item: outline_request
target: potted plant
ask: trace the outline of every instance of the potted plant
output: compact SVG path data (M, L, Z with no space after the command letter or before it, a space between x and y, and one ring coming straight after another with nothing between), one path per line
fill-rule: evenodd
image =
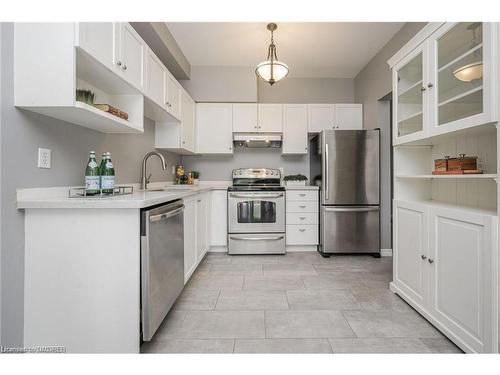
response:
M190 171L190 176L192 177L193 181L193 185L198 185L199 181L200 172L198 171Z
M287 186L304 186L306 185L307 177L301 174L296 174L298 175L288 175L284 177L284 180Z

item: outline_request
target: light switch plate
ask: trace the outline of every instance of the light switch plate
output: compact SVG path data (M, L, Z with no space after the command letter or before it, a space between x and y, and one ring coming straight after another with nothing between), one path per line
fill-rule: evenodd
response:
M38 168L50 169L51 167L51 149L39 148L38 151Z

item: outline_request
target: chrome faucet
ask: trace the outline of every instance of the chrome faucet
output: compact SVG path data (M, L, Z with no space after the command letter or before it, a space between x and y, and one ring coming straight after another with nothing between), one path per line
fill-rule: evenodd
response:
M163 155L158 152L154 151L152 151L145 155L143 159L142 165L141 176L142 190L146 190L151 176L150 174L147 178L146 176L147 164L147 159L148 161L149 157L155 155L159 157L161 161L162 165L162 169L165 170L167 169L167 164Z

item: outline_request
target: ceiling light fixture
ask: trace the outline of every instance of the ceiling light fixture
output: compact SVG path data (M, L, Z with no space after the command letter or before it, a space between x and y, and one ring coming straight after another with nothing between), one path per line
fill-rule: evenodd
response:
M473 53L473 57L477 57L479 60L465 65L458 68L453 71L454 76L459 80L465 82L470 82L482 78L483 74L483 63L478 49ZM479 44L480 41L477 36L477 28L481 27L481 23L477 22L473 23L466 28L473 31L473 37L471 45L472 48Z
M276 51L276 47L274 43L273 37L273 33L277 28L277 24L273 23L267 24L267 28L271 33L271 43L268 48L268 53L267 60L258 64L258 65L255 71L257 76L270 84L271 86L275 83L281 80L287 76L289 72L288 66L284 63L279 61L277 57Z

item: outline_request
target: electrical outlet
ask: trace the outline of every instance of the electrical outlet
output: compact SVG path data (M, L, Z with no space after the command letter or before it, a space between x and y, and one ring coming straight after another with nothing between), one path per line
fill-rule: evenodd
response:
M51 167L51 149L39 148L38 151L38 168L50 169Z
M175 166L172 166L172 174L175 174Z

